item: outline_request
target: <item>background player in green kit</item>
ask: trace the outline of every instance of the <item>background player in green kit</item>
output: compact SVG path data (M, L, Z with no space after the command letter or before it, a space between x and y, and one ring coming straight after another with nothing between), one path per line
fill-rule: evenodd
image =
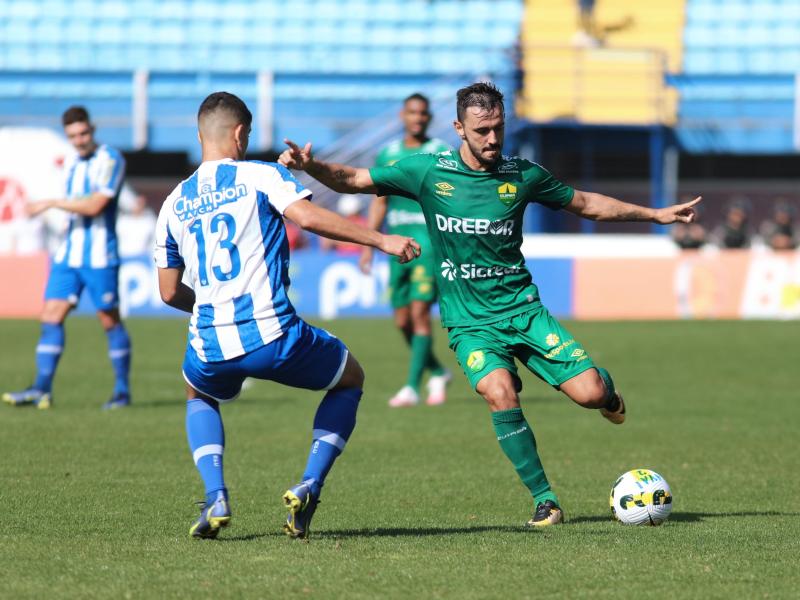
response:
M406 383L388 402L393 408L419 404L419 389L424 370L428 369L431 375L427 383L428 393L426 403L430 405L442 404L446 398L446 387L452 375L440 365L433 352L430 311L432 303L436 300L435 264L422 209L418 202L400 195L375 196L369 210L368 227L379 230L385 219L388 233L412 236L421 244L422 256L412 264L402 264L397 261L390 262L390 297L396 325L410 346L411 354ZM432 118L429 101L425 96L417 93L409 96L404 100L400 116L404 126L404 137L394 141L381 150L376 159L376 167L389 166L402 159L420 153L433 154L450 149L443 141L427 137L427 130ZM359 264L364 273L369 274L373 255L372 248L364 247Z
M625 406L607 370L595 366L582 346L544 308L521 253L523 212L528 202L537 202L554 209L564 209L588 219L611 221L648 221L664 224L693 221L699 197L688 203L657 209L630 204L599 194L577 190L561 183L540 165L520 158L502 156L504 113L502 94L491 84L477 83L458 91L456 130L463 141L458 151L408 157L389 167L361 169L313 160L310 143L301 149L290 141L279 161L292 168L302 169L336 191L403 195L417 199L423 209L436 260L442 320L460 364L474 388L487 401L499 444L534 498L534 514L527 525L544 526L560 523L564 515L545 475L531 429L522 412L518 395L521 390L515 359L584 408L598 409L612 423L621 424L625 418Z

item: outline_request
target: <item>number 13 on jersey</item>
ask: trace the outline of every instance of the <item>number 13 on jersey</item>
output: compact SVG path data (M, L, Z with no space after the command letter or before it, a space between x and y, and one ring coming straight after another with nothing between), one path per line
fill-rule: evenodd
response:
M236 223L234 218L231 214L222 212L217 214L210 219L208 230L210 234L217 234L216 247L229 252L230 270L225 272L219 265L213 265L211 269L215 278L219 281L223 282L232 280L238 275L241 269L241 263L238 249L233 242L236 232ZM199 272L199 280L202 286L209 286L206 238L204 231L204 224L202 218L196 218L187 229L195 236L197 245ZM212 253L214 248L213 242L210 240Z

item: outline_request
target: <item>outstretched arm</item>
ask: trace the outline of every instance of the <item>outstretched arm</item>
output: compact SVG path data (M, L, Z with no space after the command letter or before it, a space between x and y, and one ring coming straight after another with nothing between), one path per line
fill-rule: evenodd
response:
M306 201L295 201L285 209L284 215L303 229L331 239L352 242L376 248L388 254L399 257L401 263L409 262L420 255L421 251L419 244L412 238L394 235L385 235L375 230L369 229L346 219L335 213Z
M379 231L383 223L387 210L388 197L384 196L375 196L370 205L367 218L367 227ZM373 255L372 247L365 247L362 251L359 261L359 267L364 274L370 274Z
M278 157L278 162L287 168L304 171L328 187L340 193L377 193L377 189L374 185L368 169L352 167L348 165L333 163L328 163L314 159L311 151L312 145L308 142L302 149L289 139L283 140L289 147Z
M661 224L670 224L676 222L691 223L695 218L696 214L693 207L701 201L702 197L698 197L689 202L658 209L623 202L611 197L600 194L575 190L572 201L566 206L566 210L584 218L597 221L650 221Z

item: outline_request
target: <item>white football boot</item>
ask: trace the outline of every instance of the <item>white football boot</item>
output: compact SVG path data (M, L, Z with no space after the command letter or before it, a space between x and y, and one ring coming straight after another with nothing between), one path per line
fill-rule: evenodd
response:
M430 406L442 405L446 400L446 389L452 379L452 373L445 369L441 375L431 376L427 382L428 396L425 403Z
M419 396L415 390L411 386L406 385L397 392L388 402L390 407L405 407L414 406L419 403Z

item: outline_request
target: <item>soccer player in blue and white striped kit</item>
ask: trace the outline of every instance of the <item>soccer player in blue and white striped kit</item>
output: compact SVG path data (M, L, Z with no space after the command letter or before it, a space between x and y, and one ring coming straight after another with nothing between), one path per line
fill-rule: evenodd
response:
M119 256L117 250L116 222L118 198L125 172L125 160L118 150L96 142L88 111L83 106L72 106L63 113L62 122L65 134L77 153L64 164L66 199L35 201L28 206L28 214L35 215L51 208L58 208L70 213L67 233L53 259L44 297L45 301L41 317L41 332L36 351L37 375L32 387L21 391L4 393L3 400L17 406L34 404L41 409L50 408L52 403L52 383L65 342L64 320L77 303L83 290L87 288L108 339L108 351L115 375L115 384L111 399L103 405L104 409L125 407L130 404L129 377L131 344L129 336L120 319L118 285Z
M213 539L230 522L231 512L223 472L224 433L219 404L236 398L246 377L265 379L300 388L326 391L313 422L313 441L301 483L289 488L282 498L289 511L284 530L291 538L307 538L325 478L353 431L364 380L362 368L341 341L324 330L310 326L297 316L289 298L289 252L283 216L293 221L302 228L335 239L370 245L407 262L419 255L419 245L409 237L386 235L361 227L307 201L312 194L279 164L244 160L253 116L241 99L227 92L216 92L204 99L197 114L203 161L195 173L176 187L162 206L157 225L155 257L162 299L168 304L192 314L183 370L187 393L186 429L190 450L205 487L206 498L197 521L190 527L190 536Z

